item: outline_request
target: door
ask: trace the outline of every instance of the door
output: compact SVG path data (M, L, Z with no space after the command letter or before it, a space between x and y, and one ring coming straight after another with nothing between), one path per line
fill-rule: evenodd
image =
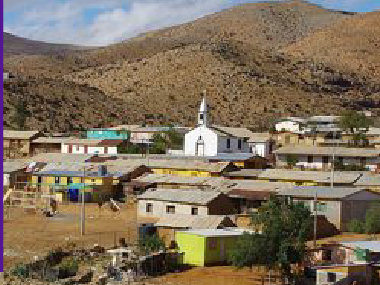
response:
M204 156L204 144L202 143L197 142L196 145L196 155L199 156Z
M69 145L68 148L68 153L72 153L72 145Z
M225 259L225 246L224 241L222 238L220 241L220 261L224 261Z

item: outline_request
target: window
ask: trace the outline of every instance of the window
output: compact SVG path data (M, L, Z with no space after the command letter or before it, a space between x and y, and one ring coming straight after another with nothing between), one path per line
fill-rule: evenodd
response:
M166 213L173 214L175 213L175 206L169 205L167 206L166 207Z
M192 207L191 212L192 215L198 215L198 208L196 207Z
M325 250L323 251L323 255L322 259L325 261L331 261L332 257L332 250L328 249L329 250Z
M40 176L37 177L37 182L38 184L42 184L42 177Z
M94 183L95 183L95 179L91 179L91 182Z
M80 148L79 145L76 145L76 151L79 151Z
M72 177L68 177L67 180L67 184L73 184L73 178Z
M242 147L242 143L241 139L238 139L238 149L240 150Z
M336 273L328 272L327 275L327 281L330 282L336 282Z
M208 238L208 248L211 250L213 250L217 248L217 242L216 238Z
M229 150L230 146L230 139L228 137L227 142L227 147Z
M309 163L313 163L313 156L308 156L307 159L308 164Z
M360 164L363 166L367 165L366 164L366 158L365 157L361 157L360 160Z
M60 177L55 177L55 184L60 184Z
M146 206L146 212L149 213L153 213L153 204L151 203L147 203Z
M329 161L329 157L327 156L323 156L322 159L322 163L324 164L328 164Z
M327 210L327 204L323 202L318 201L316 206L316 210L320 212L326 212Z
M202 120L203 120L204 116L204 114L202 112L199 116L199 119Z

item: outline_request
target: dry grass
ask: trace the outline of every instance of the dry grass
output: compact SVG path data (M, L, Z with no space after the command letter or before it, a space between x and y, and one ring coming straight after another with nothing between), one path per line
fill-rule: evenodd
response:
M14 126L12 119L14 94L30 99L29 106L31 114L28 124L31 129L44 127L56 131L71 131L74 125L86 128L95 127L101 122L105 127L111 120L113 124L137 123L160 124L172 122L184 125L194 125L202 90L207 89L210 117L213 123L234 126L244 125L258 130L262 127L268 128L273 120L281 116L293 115L306 116L313 114L328 115L339 114L343 109L369 107L375 114L380 114L380 103L378 51L378 42L375 37L378 33L378 14L350 15L331 11L298 1L298 3L253 3L240 6L205 17L193 22L152 32L119 44L100 49L62 55L13 57L5 59L5 69L36 78L36 82L32 84L21 81L5 85L4 99L5 105L4 120L5 126ZM46 120L46 110L53 110L53 121ZM349 59L350 64L344 64L342 57ZM81 84L84 91L77 91ZM99 111L94 115L91 110ZM334 47L330 53L330 45Z
M24 262L29 261L35 256L46 254L50 250L59 246L66 246L70 240L80 246L91 246L98 243L104 246L113 246L115 237L118 244L119 238L124 237L127 242L136 242L137 238L137 230L136 223L146 221L141 219L137 220L135 206L128 207L124 205L119 215L112 212L104 206L100 218L99 216L98 205L86 204L86 233L83 239L80 236L80 209L79 205L60 206L59 212L72 218L74 220L56 221L50 220L39 213L29 214L20 209L12 209L10 215L10 219L5 218L4 223L4 264L5 270L19 262ZM9 252L18 256L8 256Z

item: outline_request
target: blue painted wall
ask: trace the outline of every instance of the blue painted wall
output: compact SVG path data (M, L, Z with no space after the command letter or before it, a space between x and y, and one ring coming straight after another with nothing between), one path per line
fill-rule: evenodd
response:
M87 133L87 138L90 139L107 139L124 140L128 139L128 135L127 133L123 133L123 131L113 130L105 129L101 129L103 130L88 130Z

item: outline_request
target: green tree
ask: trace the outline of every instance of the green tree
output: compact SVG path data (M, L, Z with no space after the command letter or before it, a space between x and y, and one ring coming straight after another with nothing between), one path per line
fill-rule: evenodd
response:
M161 134L158 133L153 135L153 142L152 146L149 146L149 152L155 154L164 154L166 153L167 143L166 138Z
M380 233L380 203L374 203L366 212L365 221L364 225L365 233L368 234L375 234Z
M369 127L373 125L373 120L362 113L352 110L345 110L342 114L339 120L338 125L343 131L350 133L353 137L353 146L364 146L368 144L368 140L367 140L365 135L368 131Z
M171 148L176 147L182 147L183 145L183 136L178 132L177 132L173 126L170 126L168 131L164 132L163 136L166 142L167 146L167 147Z
M287 158L287 165L290 167L292 167L296 166L296 165L299 161L297 157L294 155L288 155Z
M255 265L264 266L268 269L279 269L283 276L291 281L295 281L296 277L291 269L291 265L303 262L305 253L306 242L310 234L312 227L312 218L310 210L301 203L296 203L291 200L282 199L272 195L266 204L262 205L257 213L252 215L252 225L256 230L257 234L244 235L239 240L233 250L229 253L228 258L231 263L239 268L246 266L251 267ZM244 257L248 252L249 256Z
M26 120L29 114L29 112L26 107L25 101L21 99L19 99L16 104L15 107L15 109L14 120L19 130L25 130L25 126Z
M155 234L151 235L147 235L143 238L139 240L139 244L142 249L147 251L148 252L152 252L165 249L165 244L164 240L159 237L158 234Z
M348 225L348 228L349 232L357 233L359 234L363 234L365 231L365 224L361 221L357 219L352 219Z

